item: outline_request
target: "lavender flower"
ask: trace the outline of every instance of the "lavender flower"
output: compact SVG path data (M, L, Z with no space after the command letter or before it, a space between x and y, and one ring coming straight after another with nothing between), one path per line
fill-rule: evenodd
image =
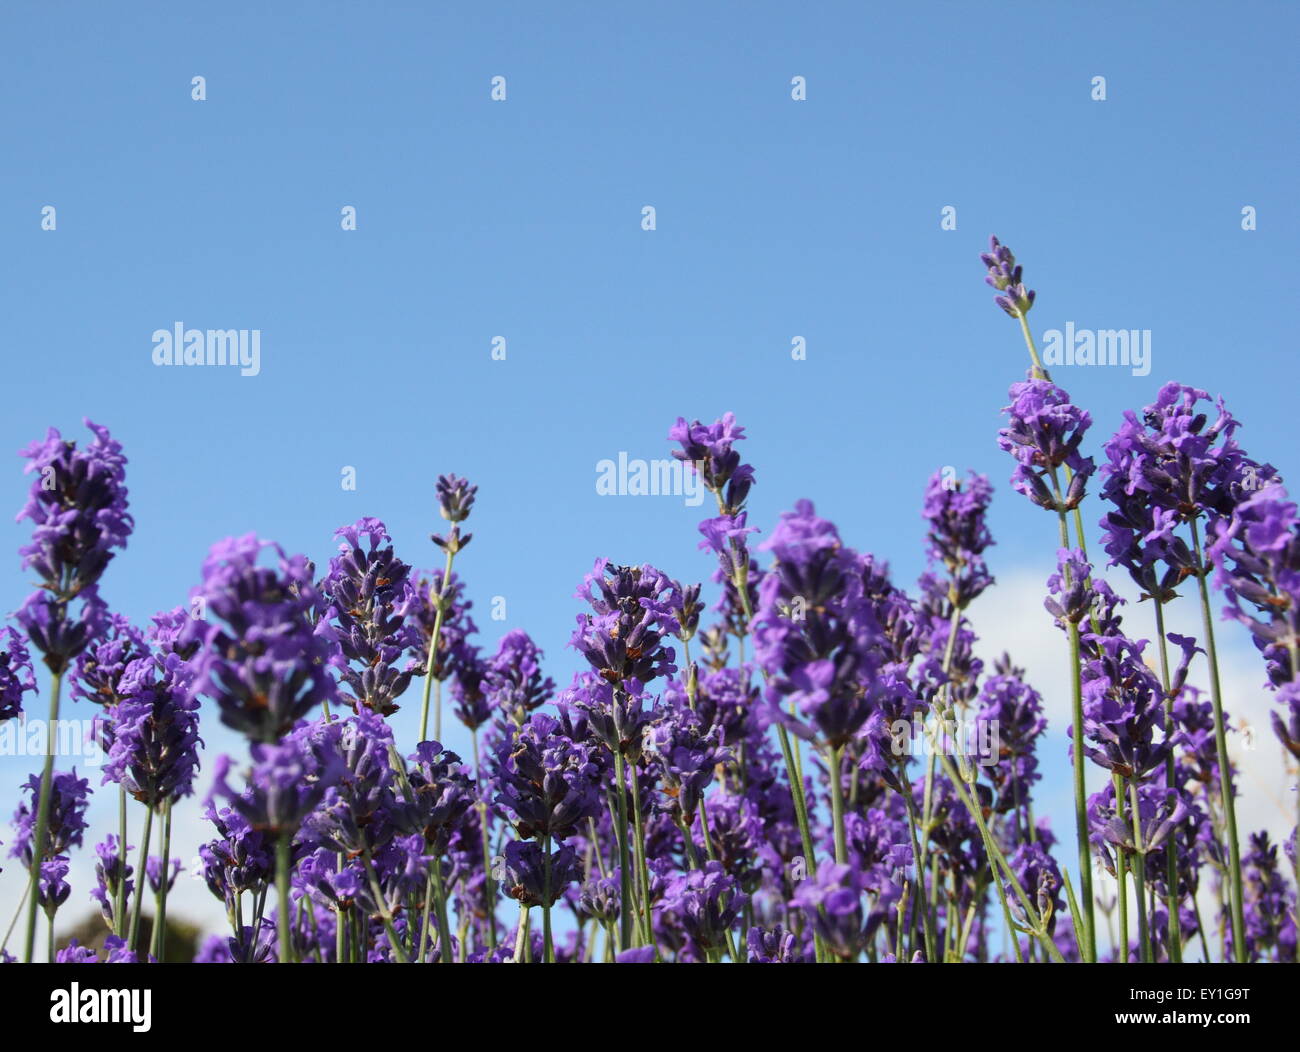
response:
M385 525L376 518L362 518L352 525L335 530L335 536L344 539L319 589L327 608L320 632L335 643L345 660L340 667L340 677L352 694L343 697L354 709L367 708L387 716L399 709L396 700L408 688L415 666L397 667L408 646L409 632L404 626L413 591L409 566L395 556Z
M990 236L989 251L981 254L980 259L988 269L986 283L1001 294L994 297L994 302L1011 317L1023 318L1031 308L1035 299L1035 291L1026 289L1023 283L1023 267L1016 263L1015 255L995 236Z
M25 471L37 475L29 489L28 500L17 516L18 521L31 520L34 525L32 542L20 549L23 570L35 570L42 584L28 598L15 616L51 671L60 675L100 632L106 612L95 588L116 549L125 547L134 523L129 515L121 444L112 439L107 429L84 420L96 438L81 450L51 427L44 442L34 442L21 452L29 461Z
M922 515L929 524L927 538L929 543L928 554L931 560L941 562L947 571L953 593L952 601L962 609L994 582L981 554L994 543L985 523L993 489L986 478L971 472L965 484L936 471L927 484Z
M133 665L150 657L149 649L143 634L121 615L112 614L107 617L102 633L77 659L70 687L71 696L108 706L115 706L130 693L130 685L123 682Z
M420 832L430 853L440 856L450 848L452 839L474 803L476 788L457 754L446 750L439 742L422 742L408 759L409 767L407 777L412 796L396 821L409 831Z
M739 890L734 878L726 874L720 863L708 860L702 868L676 876L669 880L657 908L661 923L668 917L693 944L706 952L719 950L725 945L726 934L735 924L749 900L748 896Z
M820 866L815 876L800 882L795 892L791 905L802 910L806 918L831 952L842 960L852 961L861 951L867 937L859 877L850 866L827 861Z
M4 627L0 629L0 724L23 715L23 695L28 692L35 693L37 687L29 654L20 635L11 628Z
M732 761L732 753L720 745L720 737L716 730L707 727L697 713L683 706L676 706L663 713L647 733L647 747L653 767L662 775L665 793L673 802L673 810L688 824L695 814L704 791L713 780L718 766Z
M669 432L669 440L680 444L682 449L673 451L673 456L699 472L706 489L717 496L722 516L735 516L740 513L754 480L753 467L741 463L739 454L734 448L734 443L745 438L744 428L736 424L734 414L727 413L713 424L706 425L697 420L689 424L680 416Z
M1035 747L1048 724L1042 714L1041 695L1024 681L1024 671L1012 665L1009 657L1004 654L995 665L995 674L985 681L980 697L981 706L978 717L985 725L997 727L999 750L997 763L985 769L997 794L996 810L1000 813L1014 813L1017 829L1027 833L1029 826L1028 808L1034 784L1040 780Z
M287 557L281 549L250 534L215 544L203 567L203 583L193 594L206 616L188 622L185 639L202 644L194 659L195 690L216 700L224 724L263 744L273 744L292 729L295 723L336 693L326 667L336 655L330 644L314 632L310 616L318 602L307 562L302 556ZM278 555L278 565L274 569L256 564L261 551L270 548Z
M516 840L506 844L504 856L504 877L502 887L508 897L518 900L523 906L551 906L561 897L568 885L579 879L581 875L576 856L566 844L550 854L549 887L546 872L546 857L540 844L532 840Z
M670 675L677 671L674 650L663 642L664 637L679 632L671 601L673 581L649 565L639 567L615 566L605 559L598 559L576 594L591 605L595 614L580 614L570 644L586 658L598 675L620 688L631 679L643 685L657 677Z
M85 815L89 802L89 784L87 779L78 778L74 768L71 772L55 772L51 782L48 822L42 862L65 854L72 848L81 846L84 831L88 828ZM11 857L19 858L30 871L32 863L33 847L32 843L37 821L37 803L41 787L41 778L33 774L21 787L29 792L29 800L21 800L12 820L17 834L9 853Z
M146 862L146 878L150 888L155 895L161 894L164 884L170 892L182 867L182 859L171 857L165 865L162 856L150 855Z
M500 642L497 653L488 663L483 682L483 689L491 705L519 724L528 714L549 701L554 691L554 681L543 675L540 664L542 654L524 630L516 629L507 633Z
M453 474L439 476L436 485L436 493L441 517L453 525L447 535L430 535L433 542L441 549L453 556L469 544L472 534L461 536L459 524L467 519L474 503L478 487L469 484L467 480Z
M1267 832L1261 831L1250 835L1250 848L1243 861L1246 895L1245 914L1247 943L1252 960L1265 959L1271 952L1275 960L1294 963L1297 958L1296 895L1280 872L1276 845L1271 843Z
M599 769L592 761L588 749L558 734L559 723L551 717L538 713L525 722L514 740L502 746L499 754L500 790L495 801L515 815L515 827L522 838L564 837L602 809L602 799L599 787Z
M198 700L190 694L188 670L180 658L172 653L162 664L161 672L147 665L138 672L131 696L117 704L112 711L110 745L104 780L118 782L136 799L155 809L167 802L192 794L194 777L199 769Z
M772 570L764 579L754 620L757 659L769 675L766 697L769 714L806 739L820 738L833 750L849 741L872 713L872 687L883 642L871 605L864 597L860 559L856 552L843 546L833 524L817 517L811 501L799 501L794 512L786 513L763 550L771 550L777 559Z
M125 856L133 849L129 846L122 850L116 835L109 834L106 839L95 847L97 859L95 869L97 883L90 896L98 903L105 921L112 927L115 921L115 904L120 891L124 902L130 900L130 895L134 887L133 868L124 862ZM125 889L121 888L125 880Z
M802 960L801 949L797 935L778 924L769 930L760 926L750 927L747 936L747 959L749 963L795 963Z
M1223 614L1247 626L1269 664L1270 678L1275 686L1295 682L1297 675L1293 656L1300 648L1300 518L1284 487L1270 484L1237 504L1230 519L1219 519L1210 551L1218 566L1216 582L1229 602ZM1280 729L1279 735L1285 743L1288 739Z
M1079 454L1079 446L1091 423L1090 415L1072 404L1066 392L1046 379L1032 378L1012 385L1009 394L1012 403L1002 410L1009 418L1008 426L998 433L999 448L1013 455L1018 464L1012 476L1012 487L1039 506L1052 511L1068 511L1079 506L1085 495L1087 480L1095 469L1094 461ZM1074 473L1064 493L1060 492L1055 472L1064 466Z
M346 769L337 747L337 725L329 725L323 730L305 724L278 744L254 744L250 750L253 762L246 775L246 788L240 792L230 786L228 778L232 764L228 756L220 756L216 763L211 800L220 797L228 801L231 810L243 818L253 830L276 836L296 831L301 822L319 803L327 790L343 778Z

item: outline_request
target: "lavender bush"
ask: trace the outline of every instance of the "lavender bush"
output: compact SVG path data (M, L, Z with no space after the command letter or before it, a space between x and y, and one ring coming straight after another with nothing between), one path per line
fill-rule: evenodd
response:
M171 809L195 790L204 720L218 720L247 739L246 754L214 762L206 807L212 838L196 846L206 887L220 900L230 933L204 945L199 961L261 963L1296 961L1296 840L1239 830L1215 635L1224 619L1246 627L1274 696L1276 738L1300 762L1300 515L1267 462L1251 459L1222 400L1170 382L1107 439L1044 369L1027 323L1035 298L1019 262L995 237L982 258L997 306L1018 323L1030 356L1030 370L1010 383L1005 425L991 441L1014 460L1009 488L1026 497L1059 548L1056 564L1045 568L1045 614L1061 633L1070 696L1075 830L1061 839L1034 813L1045 724L1039 691L1005 654L989 670L976 655L970 611L994 582L985 561L993 484L939 472L921 490L929 568L909 591L885 564L797 499L775 524L750 524L747 503L757 472L740 455L745 431L729 412L713 423L678 419L666 435L716 503L698 542L719 602L706 610L701 583L600 558L576 589L571 645L586 667L561 689L546 674L545 655L521 629L491 651L477 643L463 578L454 572L477 489L454 474L437 478L434 497L448 531L431 536L444 565L418 571L396 554L383 522L367 517L334 531L339 551L319 578L312 563L254 535L218 541L187 604L158 615L146 630L107 609L98 585L130 533L124 455L98 424L87 446L52 431L23 452L35 477L20 517L34 523L20 556L38 587L0 631L0 721L31 708L42 661L52 723L66 680L73 698L97 708L96 734L109 757L102 783L117 785L119 824L95 843L95 888L71 889L69 853L84 849L90 783L75 771L40 770L27 780L7 854L29 872L18 954L31 961L41 916L57 961L100 960L87 946L54 945L54 917L76 894L95 900L108 962L158 960L179 861L172 856ZM471 738L469 763L441 743L444 690ZM1202 634L1194 639L1166 631L1169 606L1197 604ZM399 742L388 718L419 697L419 741ZM1125 610L1105 572L1126 572L1150 604ZM994 730L992 752L963 748L963 726ZM1094 868L1118 881L1119 897L1106 903L1094 885ZM1119 911L1112 947L1100 939L1098 915ZM147 888L154 902L154 940L142 944ZM1104 772L1104 789L1088 795L1089 765ZM1198 665L1208 696L1187 682Z

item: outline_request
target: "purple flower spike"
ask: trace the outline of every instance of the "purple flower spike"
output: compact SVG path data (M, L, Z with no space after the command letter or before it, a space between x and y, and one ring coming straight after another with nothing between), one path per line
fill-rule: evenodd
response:
M988 269L986 283L1001 294L994 297L994 302L1010 316L1020 318L1027 314L1035 301L1035 291L1026 289L1023 283L1023 267L1017 264L1014 254L994 236L990 236L989 252L981 254L980 259Z
M498 757L501 790L495 801L514 814L516 828L521 838L566 837L580 824L600 813L603 803L599 782L600 769L592 760L588 747L573 742L559 733L560 725L553 717L538 713L524 723L516 737L502 745Z
M815 876L800 882L796 889L792 905L803 910L804 914L830 950L843 960L853 960L861 951L866 935L860 888L857 875L850 866L827 861L820 866Z
M550 700L556 687L552 679L543 675L540 664L542 653L524 630L514 628L502 638L496 654L488 663L482 685L488 701L502 714L519 723L531 712Z
M1009 394L1012 403L1002 410L1009 418L1008 425L998 433L999 447L1013 456L1019 463L1012 476L1012 487L1039 506L1054 511L1070 511L1084 499L1087 480L1095 470L1094 461L1079 454L1079 446L1091 423L1090 415L1072 404L1067 393L1049 380L1029 379L1012 385ZM1058 495L1054 487L1066 484L1054 475L1062 466L1070 468L1074 476L1066 489Z
M115 706L132 692L131 686L126 680L130 669L135 663L150 658L150 652L143 634L121 615L110 614L98 637L77 659L70 683L70 691L73 697L86 699L101 705Z
M834 525L816 516L812 503L803 499L785 515L764 548L773 552L777 562L764 578L754 622L756 657L769 676L766 697L769 715L805 739L821 739L833 749L845 744L856 734L874 710L880 685L876 673L882 661L885 642L871 603L864 594L862 561L856 552L842 545Z
M721 746L718 730L706 726L698 713L682 705L669 708L650 729L646 737L646 746L654 767L662 775L665 792L672 801L674 810L689 823L697 811L703 792L713 781L718 765L731 762L732 752Z
M750 898L740 890L735 879L727 874L719 862L709 861L700 869L672 877L668 882L657 908L661 925L666 919L674 922L674 927L704 951L717 951L726 945L726 933L737 921Z
M615 566L605 559L598 559L576 594L591 604L595 614L580 614L570 644L582 654L601 678L625 690L627 681L635 680L644 685L659 676L671 675L676 672L674 649L663 644L664 637L677 634L680 628L672 604L673 581L649 565L638 567Z
M37 688L33 666L21 636L10 627L0 628L0 725L7 720L19 717L23 711L23 695L28 692L35 693Z
M504 878L502 885L506 895L529 907L553 905L563 894L569 885L582 877L575 852L565 844L550 854L549 894L545 866L545 857L540 843L530 840L518 840L507 843L504 854Z
M334 532L342 541L338 555L331 560L328 573L320 584L321 597L327 606L318 631L337 646L344 659L339 675L350 692L343 697L355 710L366 708L386 716L398 710L396 700L408 687L416 666L397 667L409 642L409 631L404 626L413 595L409 566L396 557L384 524L376 518L363 518Z
M125 458L106 428L84 421L96 438L80 450L51 427L44 441L33 443L21 452L29 461L25 472L36 475L17 521L30 520L34 523L32 542L20 549L23 570L35 570L42 585L28 597L16 617L52 672L62 673L96 636L105 620L105 609L95 589L115 550L125 547L133 526L125 486Z
M668 440L681 444L682 449L673 451L673 456L700 472L705 487L717 496L723 516L737 516L743 507L754 481L753 467L741 463L739 453L733 448L734 443L745 438L744 428L736 424L734 414L728 413L711 425L706 425L697 420L689 424L681 417L669 431Z
M927 536L929 558L946 566L954 592L951 600L963 608L994 582L981 555L994 541L985 523L993 489L987 478L972 472L964 483L937 471L930 479L926 490L922 514L929 524Z
M311 615L319 603L304 556L287 557L283 550L250 534L215 544L203 567L203 584L194 591L195 610L202 615L188 622L185 639L202 644L194 659L195 690L216 700L223 723L259 743L274 744L317 706L335 697L335 687L326 667L336 659L336 648L314 631ZM257 565L262 550L270 549L279 557L276 568Z
M253 830L276 836L296 831L301 822L319 803L327 790L339 782L347 772L339 750L339 724L322 726L303 725L277 745L257 744L250 747L253 764L247 773L245 790L235 791L227 781L231 766L230 757L219 757L215 768L213 790L209 801L218 796L228 800L231 809L244 819Z
M64 854L71 848L81 846L84 832L88 826L84 816L89 804L89 784L87 779L78 778L75 769L70 772L54 773L50 791L48 825L43 862ZM9 853L11 857L19 858L29 870L32 862L32 842L36 825L41 778L33 773L23 785L30 798L21 802L15 812L13 822L17 835Z
M453 525L446 535L430 535L433 542L442 550L453 555L466 547L472 538L471 534L461 535L459 524L467 519L474 503L478 487L469 484L467 480L454 475L441 475L436 482L436 491L441 517Z

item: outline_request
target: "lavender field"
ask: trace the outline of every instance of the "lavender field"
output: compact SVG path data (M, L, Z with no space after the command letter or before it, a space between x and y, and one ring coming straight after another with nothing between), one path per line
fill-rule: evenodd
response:
M70 310L69 366L50 355L14 359L24 445L0 479L17 526L0 614L0 963L305 964L1295 964L1300 913L1300 513L1285 471L1294 459L1293 352L1284 324L1294 215L1216 148L1215 187L1181 186L1188 235L1104 225L1111 210L1145 216L1157 198L1107 175L1028 174L1024 201L960 130L970 161L895 169L924 140L909 106L935 116L962 92L960 77L878 107L879 85L851 97L829 26L816 20L781 62L785 14L760 4L753 54L702 87L661 98L681 68L662 36L620 45L585 14L552 47L461 12L437 15L475 45L474 103L432 62L451 161L417 158L448 183L425 199L401 161L413 121L356 101L354 89L410 106L410 84L381 57L400 44L363 19L361 59L347 49L346 12L331 6L300 97L260 65L177 59L178 100L138 103L146 121L214 121L195 136L210 148L240 127L281 166L308 152L291 191L232 168L148 211L148 164L114 173L125 211L173 234L176 269L62 168L9 280L66 290L17 309L13 343ZM1034 109L1056 107L1080 141L1103 141L1137 58L1117 45L1090 54L1080 43L1068 75L1029 62ZM589 32L610 77L625 46L638 64L611 96L562 88ZM637 104L698 139L699 158L637 143ZM888 59L904 79L929 25L893 14L875 28L908 39ZM106 134L64 95L41 102L62 137ZM1147 85L1125 133L1187 112ZM820 175L787 198L776 162L808 149ZM76 260L120 238L127 279L86 267ZM1044 55L1070 37L1071 15L1030 24ZM1257 170L1292 171L1265 156L1285 111L1266 106ZM777 89L751 112L740 99L771 62ZM59 149L29 126L30 179ZM364 125L363 146L335 151L333 119ZM855 190L840 154L895 196ZM756 142L755 186L725 158ZM845 229L860 206L890 233ZM204 257L226 221L244 237ZM1212 51L1212 26L1197 25L1186 47ZM1054 215L1053 196L1073 194L1081 215ZM975 226L1001 224L1022 254ZM104 353L83 328L103 316ZM800 127L824 89L831 108Z

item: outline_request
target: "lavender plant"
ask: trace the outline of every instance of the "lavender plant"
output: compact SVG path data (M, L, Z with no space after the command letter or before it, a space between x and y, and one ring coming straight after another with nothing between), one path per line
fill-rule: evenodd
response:
M1037 808L1047 738L1041 693L1008 654L985 668L970 611L995 582L988 568L990 481L938 471L923 489L926 570L910 590L805 499L794 500L761 541L748 504L756 473L736 449L747 433L730 412L711 424L679 418L668 433L676 455L713 495L717 512L699 525L717 599L654 566L597 561L581 583L571 645L584 667L559 691L533 638L520 627L480 646L465 583L452 570L478 490L456 475L436 479L444 567L421 574L397 556L384 523L367 516L335 532L338 549L318 582L312 562L251 534L214 544L190 600L139 630L99 599L99 578L130 532L120 447L102 427L82 450L53 432L24 452L37 476L22 515L36 527L20 558L40 584L0 634L0 721L19 716L37 689L33 652L48 669L52 718L65 675L73 697L96 706L95 735L108 754L104 780L119 786L120 825L95 843L94 888L71 887L68 859L86 837L88 780L46 767L25 784L9 851L28 871L26 958L44 914L55 961L100 960L76 940L57 946L54 919L78 891L96 903L107 927L103 958L112 963L162 959L168 899L177 876L170 812L197 784L204 721L216 720L247 738L247 755L218 757L204 811L211 837L197 847L200 876L227 914L230 933L207 940L196 959L229 963L940 962L1188 959L1295 960L1297 926L1294 833L1283 850L1261 832L1239 850L1234 779L1209 602L1214 587L1257 645L1275 702L1274 731L1289 756L1300 761L1300 523L1271 465L1250 459L1236 442L1237 421L1199 389L1168 383L1103 444L1100 474L1088 449L1094 422L1046 373L1025 319L1037 300L1012 252L995 238L982 258L999 309L1019 322L1031 358L1028 376L1013 383L997 445L1014 459L1010 488L1056 519L1057 560L1047 576L1046 613L1067 639L1075 834L1070 864ZM1101 547L1151 602L1156 638L1143 639L1088 549L1083 508L1099 480ZM1200 639L1166 631L1168 610L1190 582L1204 614ZM418 740L404 743L393 717L413 680L422 676ZM472 744L468 763L442 742L443 687ZM967 722L997 730L990 752L973 756L960 728ZM139 943L145 888L156 900L153 944ZM1093 886L1094 864L1114 875L1120 892L1112 905ZM1098 916L1119 909L1114 947L1099 946ZM1222 886L1223 909L1206 924L1201 889ZM1208 675L1208 701L1188 679L1201 667ZM130 829L128 807L143 808L140 829ZM1086 772L1106 778L1090 796Z

